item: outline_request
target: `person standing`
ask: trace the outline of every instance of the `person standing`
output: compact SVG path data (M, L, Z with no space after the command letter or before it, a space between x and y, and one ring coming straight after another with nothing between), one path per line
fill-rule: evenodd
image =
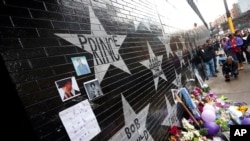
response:
M204 46L200 46L199 52L198 53L201 58L203 61L205 65L206 69L206 80L210 80L209 79L210 76L217 77L214 65L214 58L213 60L214 54L214 50L212 44L211 46L211 41L209 38L207 41L206 39L206 44Z
M213 57L214 61L214 65L216 73L218 73L219 72L217 68L217 57L219 53L220 45L219 39L218 36L214 36L214 41L212 47L213 45L214 52L214 56Z
M201 58L198 53L199 53L200 49L203 47L200 47L204 45L198 45L198 47L196 49L194 56L191 60L192 65L193 69L197 69L198 72L200 76L201 76L204 80L206 76L204 64Z
M221 43L221 48L223 48L224 52L226 55L227 57L228 55L228 51L227 53L226 44L228 39L229 38L225 36L225 37L222 38Z
M249 45L250 47L250 35L248 29L246 29L242 32L244 32L243 39L243 45L242 49L245 54L247 62L250 64L250 52L247 51L248 47Z
M239 62L240 62L241 59L242 62L242 63L246 61L246 59L243 54L243 47L244 43L243 38L242 30L239 30L239 29L235 31L235 37L237 37L239 41L240 38L242 41L242 45L237 45L240 46L241 51L240 51L239 55L241 55L237 57L241 57L237 59L240 59ZM243 63L241 67L240 65L241 68L239 69L243 69Z
M243 44L243 40L239 37L235 36L234 34L230 34L229 36L229 40L227 41L226 46L228 54L228 55L232 56L233 60L237 62L238 64L238 70L242 70L244 69L243 67L243 63L242 52L241 48Z

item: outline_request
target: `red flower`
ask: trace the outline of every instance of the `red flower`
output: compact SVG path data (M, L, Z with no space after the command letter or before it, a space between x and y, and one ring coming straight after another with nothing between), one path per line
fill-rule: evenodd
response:
M200 87L195 87L194 90L198 92L200 94L202 94L202 89L198 88Z
M169 135L174 135L175 136L181 133L180 132L180 131L177 126L173 125L175 126L172 126L169 133L171 134Z

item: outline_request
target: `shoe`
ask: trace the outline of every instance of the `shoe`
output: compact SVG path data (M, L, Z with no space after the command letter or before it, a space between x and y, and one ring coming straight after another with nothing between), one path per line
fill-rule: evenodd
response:
M238 75L234 75L234 78L237 79L238 77Z
M217 77L216 73L215 75L214 73L213 77Z
M206 80L209 80L209 77L206 77Z
M226 82L230 81L230 77L231 76L227 75L226 74L225 79Z

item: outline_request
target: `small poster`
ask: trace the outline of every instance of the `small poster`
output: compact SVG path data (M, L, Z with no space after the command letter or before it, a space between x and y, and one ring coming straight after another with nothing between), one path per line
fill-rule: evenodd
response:
M63 102L73 98L81 94L75 78L76 77L67 77L69 78L60 79L62 80L55 81L56 86L62 101L63 101Z
M90 140L98 134L99 134L101 130L98 123L96 118L91 108L90 104L88 100L85 100L79 103L60 112L59 113L60 118L62 122L71 141L88 141Z
M195 71L195 75L199 82L201 88L203 86L204 82L199 73L197 69L193 70Z
M76 72L78 76L90 73L91 72L87 61L85 56L81 56L77 57L72 57L71 59L74 66Z
M99 81L96 79L89 81L84 83L84 86L88 96L89 100L90 100L94 99L103 95L103 93L100 86Z

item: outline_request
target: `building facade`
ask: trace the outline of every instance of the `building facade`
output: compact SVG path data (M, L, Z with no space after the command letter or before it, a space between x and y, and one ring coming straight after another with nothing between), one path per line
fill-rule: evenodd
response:
M180 119L184 113L183 109L180 105L175 103L171 90L184 87L189 79L194 77L194 72L190 64L197 44L203 43L209 36L208 30L186 1L178 2L174 0L159 0L155 1L147 0L34 0L26 1L0 0L1 14L0 32L1 38L0 46L2 78L5 78L4 88L8 89L4 99L14 104L7 109L6 118L8 126L13 128L3 128L14 135L8 137L9 141L16 138L15 134L19 133L19 140L59 141L78 140L104 141L109 140L143 140L168 141L168 128L174 124L180 124ZM88 67L88 71L78 72L78 63L78 59ZM70 91L70 95L64 95ZM98 89L101 93L97 94ZM194 23L198 24L194 27Z

